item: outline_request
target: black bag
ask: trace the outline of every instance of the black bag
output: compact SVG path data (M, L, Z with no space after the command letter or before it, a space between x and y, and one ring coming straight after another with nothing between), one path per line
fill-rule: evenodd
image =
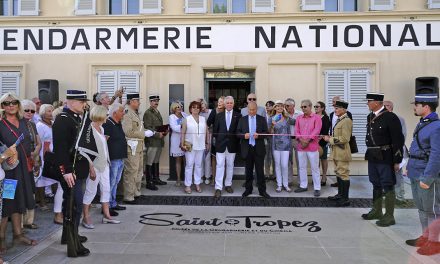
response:
M44 155L44 164L42 174L42 176L53 179L59 181L62 177L61 172L59 168L56 163L55 153L50 151L46 151Z
M350 138L349 144L351 151L351 153L358 153L358 149L356 140L355 136L352 135Z

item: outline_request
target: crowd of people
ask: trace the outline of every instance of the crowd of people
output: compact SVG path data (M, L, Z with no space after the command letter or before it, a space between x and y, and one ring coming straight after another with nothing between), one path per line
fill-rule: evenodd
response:
M223 191L234 193L232 186L234 162L238 153L244 159L246 179L242 196L248 197L256 184L260 197L271 198L266 189L266 182L273 179L276 183L275 190L300 193L309 191L307 171L309 163L312 175L313 195L318 198L321 194L321 187L327 185L328 153L333 160L337 182L331 185L338 188L337 194L327 198L333 206L344 207L349 206L350 164L355 147L352 134L353 128L352 114L348 110L349 103L337 96L332 99L333 113L327 114L326 104L321 101L302 100L298 111L294 99L267 101L264 107L258 106L256 94L247 95L247 108L236 109L233 96L218 97L216 109L209 109L205 99L197 99L189 103L187 113L180 102L171 102L169 119L165 121L158 109L160 96L153 94L148 97L149 106L142 118L139 112L140 98L138 93L128 93L123 103L124 90L120 89L111 97L104 92L93 95L93 104L89 104L85 91L67 90L65 103L44 104L37 98L21 101L16 95L8 93L1 96L0 143L0 179L15 180L13 197L3 197L1 204L0 253L6 253L6 229L9 217L12 223L14 242L32 246L38 242L24 235L24 229L39 228L34 222L36 202L44 210L48 210L45 200L46 195L54 198L53 223L63 225L62 243L67 245L69 257L86 256L91 252L83 246L87 238L78 234L78 225L91 230L96 228L90 216L90 209L99 185L103 224L120 224L117 215L127 208L117 202L117 192L123 193L123 204L137 204L141 195L142 179L145 178L145 187L154 192L167 183L159 178L159 163L166 136L170 134L170 155L176 159L176 184L187 194L203 192L202 184L214 186L214 198L220 198ZM394 114L392 102L383 100L383 94L369 93L366 98L369 111L366 141L369 178L373 186L373 208L361 218L368 220L377 219L377 226L389 226L395 224L394 209L396 198L404 201L402 184L405 151L404 140L406 127L403 119ZM419 238L406 243L424 248L420 254L437 253L439 230L429 228L436 218L437 209L426 209L427 199L439 204L438 192L433 191L432 197L417 189L417 184L426 191L438 178L433 179L412 177L413 194L420 212L424 234ZM426 118L424 110L427 105L433 118L438 102L426 102L416 96L415 108L423 106L416 114ZM293 189L293 169L295 162L298 169L298 185ZM56 173L44 172L49 165L54 165ZM439 166L431 163L431 172L439 172ZM413 159L420 160L417 151L410 151ZM381 210L385 196L385 215ZM419 143L410 148L421 148ZM419 170L419 165L408 170ZM432 149L431 156L439 154Z

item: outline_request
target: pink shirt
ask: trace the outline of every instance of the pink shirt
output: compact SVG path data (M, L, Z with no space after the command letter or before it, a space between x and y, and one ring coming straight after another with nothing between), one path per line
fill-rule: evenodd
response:
M312 112L310 116L301 115L297 117L295 125L295 136L299 143L299 138L305 139L312 140L306 148L302 148L301 144L297 145L297 151L311 152L318 151L318 144L319 140L318 136L320 132L322 125L321 117Z

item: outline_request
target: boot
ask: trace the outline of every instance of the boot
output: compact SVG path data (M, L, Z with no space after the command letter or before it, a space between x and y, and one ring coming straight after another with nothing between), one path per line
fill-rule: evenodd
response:
M342 194L341 199L339 199L337 203L337 207L346 207L350 205L349 196L350 181L348 180L346 181L342 180L339 182L339 186L343 185L342 186Z
M148 165L146 165L145 173L146 183L146 189L152 190L153 191L157 191L158 189L158 187L154 184L153 179L153 177L152 166Z
M161 180L160 181L159 172L159 163L153 163L152 165L154 173L153 174L153 180L154 184L159 185L165 185L168 183L166 182L165 182Z
M341 177L337 177L337 182L338 192L337 194L333 196L329 196L327 200L336 201L342 198L342 188L341 181L343 181L339 178Z
M395 202L396 198L394 189L385 193L385 207L386 211L382 218L379 219L376 223L376 225L383 227L387 227L395 224L394 211Z
M373 206L371 210L366 214L362 214L362 218L365 220L368 220L379 219L383 216L382 209L382 189L373 189Z

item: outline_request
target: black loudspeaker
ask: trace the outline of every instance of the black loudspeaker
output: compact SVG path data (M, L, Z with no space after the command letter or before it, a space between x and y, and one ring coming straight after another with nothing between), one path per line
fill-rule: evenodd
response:
M38 96L42 104L51 104L55 101L59 101L59 84L57 80L49 79L38 80Z
M417 77L415 83L415 90L416 94L438 94L439 90L439 79L436 77Z

